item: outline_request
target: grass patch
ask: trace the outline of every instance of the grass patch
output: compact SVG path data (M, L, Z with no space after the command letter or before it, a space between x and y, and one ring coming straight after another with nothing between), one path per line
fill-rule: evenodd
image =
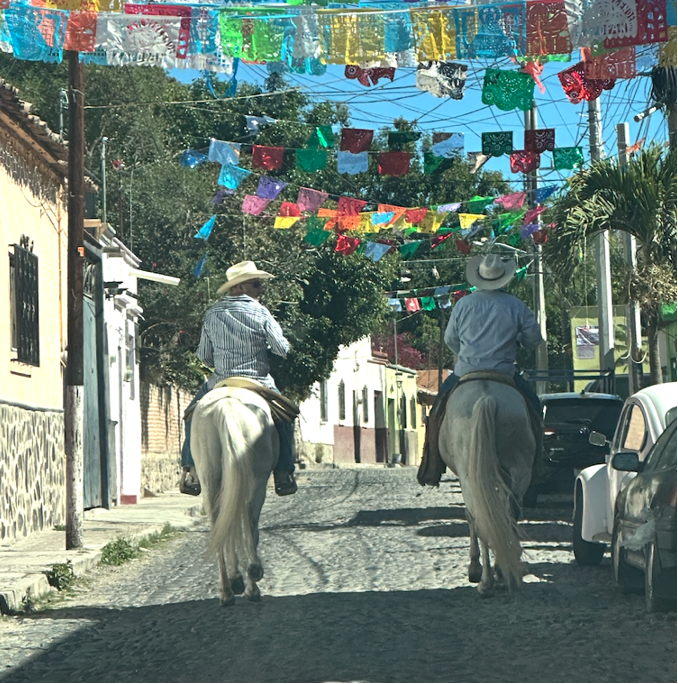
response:
M104 546L102 550L101 564L108 565L118 566L141 555L143 551L149 550L173 538L178 532L167 522L159 532L155 532L143 537L137 542L133 542L122 537L120 537Z
M71 589L76 579L74 574L72 562L70 559L65 563L57 563L53 565L51 570L46 573L49 584L54 587L59 591L63 591Z
M64 524L56 524L53 529L56 531L63 532L67 531L66 530L66 525Z

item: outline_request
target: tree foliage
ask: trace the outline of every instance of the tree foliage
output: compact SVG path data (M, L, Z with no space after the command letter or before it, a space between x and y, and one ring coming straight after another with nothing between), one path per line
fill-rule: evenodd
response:
M659 326L661 305L675 300L676 284L676 219L677 187L675 150L651 145L632 157L624 167L613 158L597 162L571 177L567 190L554 205L553 218L558 226L546 248L547 262L564 283L572 282L582 267L582 258L590 248L596 236L604 231L635 236L637 243L637 267L635 271L619 262L625 293L625 301L632 299L639 302L647 330L653 382L661 382L656 336Z
M115 228L119 238L139 256L145 269L182 278L177 289L146 281L139 282L139 294L145 317L141 327L142 374L152 381L196 388L206 372L193 353L198 344L201 320L231 264L246 258L275 274L262 301L277 316L293 346L287 360L273 359L273 371L280 389L297 398L304 398L315 381L330 374L339 347L386 327L393 320L383 293L398 287L399 253L388 255L376 263L358 254L348 257L335 253L332 240L317 248L304 242L304 227L274 232L272 217L254 217L241 213L242 195L255 193L258 176L254 173L218 206L211 203L220 169L213 163L189 169L178 164L181 153L189 147L206 152L211 138L242 143L241 166L250 168L251 144L285 147L283 168L266 173L290 183L279 197L294 203L299 185L329 192L332 197L326 206L336 206L336 198L343 194L367 200L371 209L381 202L414 207L509 191L507 182L496 172L471 173L469 165L459 158L445 161L433 174L425 174L415 155L410 174L397 178L379 175L376 155L371 154L369 172L353 176L339 174L331 162L324 170L309 175L295 166L295 150L306 146L315 125L350 125L349 110L342 104L315 101L274 74L262 86L240 82L235 98L223 98L228 84L215 83L216 99L203 79L184 85L155 67L85 67L86 127L86 167L94 182L101 184L101 143L107 137L106 194L107 219ZM23 98L34 103L34 112L58 132L60 115L59 90L67 87L66 65L21 62L0 53L0 74L19 88ZM451 239L434 251L425 241L413 261L406 264L413 274L412 287L462 282L465 258L457 252ZM438 311L398 324L428 365L437 364ZM245 115L273 117L277 123L262 127L255 139L246 126ZM216 226L208 241L193 238L197 231L216 212ZM373 149L389 150L386 129L376 133ZM204 254L208 262L200 279L191 273ZM398 131L412 130L412 125L401 119L393 124ZM424 134L419 145L429 151L431 140ZM437 263L438 279L431 276L432 264ZM402 148L414 151L413 142Z

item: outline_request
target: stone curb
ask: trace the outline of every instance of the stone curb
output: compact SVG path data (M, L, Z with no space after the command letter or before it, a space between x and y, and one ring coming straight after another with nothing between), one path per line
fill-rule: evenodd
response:
M86 548L70 551L54 551L55 560L44 565L44 569L38 572L32 572L20 577L10 580L0 591L0 614L11 614L20 611L25 597L39 598L57 590L50 585L46 573L55 563L63 563L71 560L73 567L73 575L79 576L96 566L102 557L103 544L90 548ZM117 529L108 542L121 535L133 543L149 535L161 532L166 523L148 523L143 530L128 534L121 534ZM188 530L200 522L201 514L201 504L197 504L186 509L186 515L193 521L183 525L172 525L175 529Z

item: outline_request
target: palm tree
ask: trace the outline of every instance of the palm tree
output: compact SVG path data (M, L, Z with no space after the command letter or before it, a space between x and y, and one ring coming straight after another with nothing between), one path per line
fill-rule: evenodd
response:
M567 191L554 205L554 217L557 228L552 231L545 255L553 271L567 282L571 281L580 263L580 256L600 231L616 231L632 234L637 240L637 269L622 274L629 299L638 302L645 325L648 342L652 383L662 383L657 334L659 330L661 305L676 300L676 212L677 198L676 151L654 144L633 156L622 168L615 159L602 160L579 172L570 179Z

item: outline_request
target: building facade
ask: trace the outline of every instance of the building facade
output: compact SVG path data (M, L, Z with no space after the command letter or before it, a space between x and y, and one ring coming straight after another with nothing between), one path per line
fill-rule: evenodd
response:
M312 463L400 463L414 465L419 459L418 431L420 416L417 399L417 372L411 369L390 364L386 356L372 350L370 338L365 338L349 346L341 348L329 378L314 385L311 397L300 405L300 429L299 450L301 458Z
M67 151L61 143L19 98L16 89L0 79L0 241L4 254L0 259L0 319L6 323L0 327L0 540L10 540L63 523L65 516L65 483L63 365L66 341L67 225L66 200Z

